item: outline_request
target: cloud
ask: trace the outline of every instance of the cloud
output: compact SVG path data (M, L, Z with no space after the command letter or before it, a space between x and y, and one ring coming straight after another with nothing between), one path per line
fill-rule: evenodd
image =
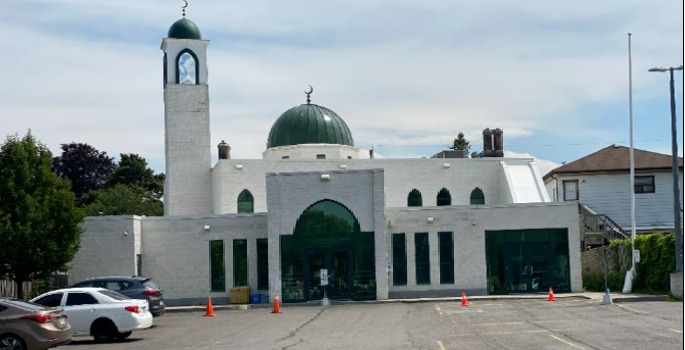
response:
M505 150L536 155L555 162L576 159L605 145L626 141L627 89L627 31L633 31L633 76L637 139L661 139L653 148L669 147L670 134L667 123L650 122L643 114L668 114L666 77L645 72L652 66L682 63L682 3L646 3L638 0L568 3L491 1L487 4L446 1L350 1L335 3L307 0L295 4L271 0L236 3L197 0L188 7L188 18L196 22L210 43L208 51L212 145L225 140L231 145L233 158L261 158L271 124L287 109L304 102L307 85L314 85L313 102L333 109L347 122L360 148L377 147L378 152L395 157L429 156L445 148L460 131L475 145L480 144L482 129L499 127L505 131ZM159 171L164 171L164 131L160 42L173 22L180 18L182 1L155 0L117 3L96 1L56 0L10 1L4 4L5 20L1 23L5 85L0 86L2 134L24 133L28 129L56 153L61 143L83 142L116 157L120 153L138 153ZM678 104L682 105L682 77L678 77ZM553 147L540 145L578 144L584 147Z

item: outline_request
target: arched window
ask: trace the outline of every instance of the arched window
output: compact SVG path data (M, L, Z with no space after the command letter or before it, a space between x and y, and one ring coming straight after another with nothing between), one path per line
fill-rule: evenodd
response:
M482 190L478 188L476 188L471 192L470 199L470 204L473 205L480 205L485 204L484 198L484 194Z
M407 206L412 207L421 207L422 205L422 197L421 192L416 189L412 189L408 195L407 200Z
M188 49L184 49L178 54L176 61L176 84L187 84L194 85L199 83L199 61L193 51Z
M437 196L437 206L447 206L451 205L451 196L449 192L446 188L442 188L439 192Z
M254 213L254 198L252 194L247 190L243 190L238 197L238 208L237 213Z
M294 232L296 234L344 233L360 232L359 222L354 215L349 209L337 202L330 200L323 200L314 204L304 211L297 221Z

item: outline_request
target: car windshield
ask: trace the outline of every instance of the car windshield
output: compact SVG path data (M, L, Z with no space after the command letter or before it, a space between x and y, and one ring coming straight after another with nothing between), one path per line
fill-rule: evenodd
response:
M46 306L18 299L6 299L5 302L14 306L25 309L32 310L43 310L47 308Z
M108 290L101 290L100 293L109 297L115 300L125 300L132 299L120 293L114 291Z

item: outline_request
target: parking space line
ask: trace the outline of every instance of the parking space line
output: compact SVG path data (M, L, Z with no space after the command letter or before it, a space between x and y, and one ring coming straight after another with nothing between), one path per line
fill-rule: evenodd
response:
M531 330L527 331L517 331L497 332L489 332L479 333L482 335L503 335L524 334L543 333L547 333L550 331L546 330Z
M635 313L642 314L648 314L648 312L644 311L637 310L627 306L619 304L614 304L622 308L626 309Z
M444 347L442 342L438 340L437 343L437 344L440 349L441 350L445 350L445 347Z
M550 334L551 337L559 341L575 348L584 350L586 348L584 348L573 343L556 336L552 334Z
M673 332L682 334L683 332L683 331L675 329L668 329Z

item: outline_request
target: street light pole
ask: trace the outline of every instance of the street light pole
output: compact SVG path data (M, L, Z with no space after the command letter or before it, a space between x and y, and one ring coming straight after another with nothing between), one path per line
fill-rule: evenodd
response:
M670 100L671 122L672 152L673 197L674 226L675 242L675 272L683 272L683 240L681 232L680 216L679 183L679 169L678 164L677 141L676 114L674 79L674 71L683 71L683 64L677 67L661 68L652 68L648 70L651 72L664 72L668 71L670 74Z

